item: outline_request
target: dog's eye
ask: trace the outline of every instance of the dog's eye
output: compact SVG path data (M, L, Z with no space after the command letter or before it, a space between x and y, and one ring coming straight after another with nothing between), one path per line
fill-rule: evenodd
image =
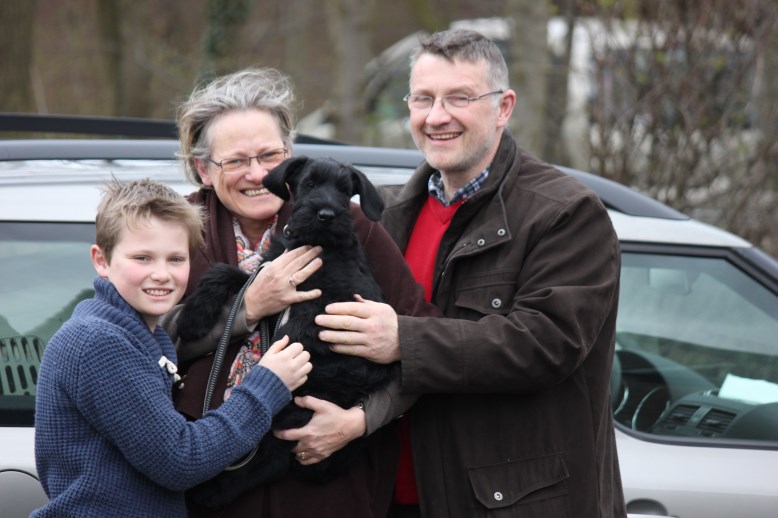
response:
M306 190L312 190L315 186L316 185L314 181L310 180L306 180L308 181L303 182L302 187Z

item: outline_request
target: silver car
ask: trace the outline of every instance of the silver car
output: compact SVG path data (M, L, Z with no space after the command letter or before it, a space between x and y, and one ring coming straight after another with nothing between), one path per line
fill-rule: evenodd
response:
M692 219L614 182L578 171L563 169L596 191L608 209L622 245L622 270L616 358L612 379L612 400L623 483L629 512L690 518L778 517L778 485L774 471L778 463L778 262L738 237ZM195 188L185 183L175 158L176 140L82 140L0 140L0 507L3 517L24 516L46 501L35 474L33 416L37 370L46 343L80 300L91 296L94 273L88 250L94 239L94 216L101 182L111 175L123 179L154 176L186 194ZM299 142L294 147L295 155L328 156L357 165L377 184L403 183L422 158L417 151Z

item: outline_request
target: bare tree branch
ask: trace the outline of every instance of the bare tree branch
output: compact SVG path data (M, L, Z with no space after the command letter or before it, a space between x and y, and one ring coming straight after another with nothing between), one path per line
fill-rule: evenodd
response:
M768 1L660 0L654 10L635 19L622 19L623 1L601 12L605 27L593 43L596 95L589 109L594 126L590 143L592 168L604 175L639 189L684 212L737 233L776 255L776 216L772 215L778 196L776 189L775 116L766 121L760 113L776 113L778 98L775 88L766 88L768 77L776 78L776 25L778 18L778 4Z

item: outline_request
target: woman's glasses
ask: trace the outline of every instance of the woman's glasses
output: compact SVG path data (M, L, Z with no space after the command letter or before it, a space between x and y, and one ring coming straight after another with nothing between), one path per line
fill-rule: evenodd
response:
M269 170L281 163L287 157L287 149L282 147L264 152L255 156L243 157L237 157L225 159L218 162L208 158L209 161L220 167L224 174L229 174L245 172L250 169L252 159L256 159L257 163L262 167Z

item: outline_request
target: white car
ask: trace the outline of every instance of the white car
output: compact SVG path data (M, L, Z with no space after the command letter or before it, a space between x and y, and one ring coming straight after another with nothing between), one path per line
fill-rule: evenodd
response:
M675 516L681 518L778 517L778 484L774 470L778 464L778 262L738 237L699 222L616 183L578 171L563 169L595 190L607 206L622 246L622 275L612 396L622 479L629 512L638 514ZM36 478L33 445L33 418L37 369L46 343L80 300L91 296L94 271L88 256L94 237L94 216L101 182L113 175L121 179L152 177L167 182L183 193L191 192L176 161L177 140L50 140L0 140L0 510L3 517L24 516L47 500ZM329 156L359 166L376 184L403 183L422 158L417 151L299 142L294 146L294 155Z

